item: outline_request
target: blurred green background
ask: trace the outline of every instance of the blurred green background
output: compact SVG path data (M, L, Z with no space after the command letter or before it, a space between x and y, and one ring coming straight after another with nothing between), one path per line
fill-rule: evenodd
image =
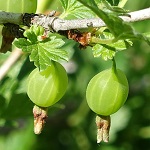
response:
M110 132L110 142L97 144L96 141L96 135L95 114L88 108L85 97L85 93L86 87L90 79L98 72L111 66L111 62L105 62L99 58L93 58L90 49L84 50L79 50L76 44L72 43L65 46L73 52L73 56L70 62L64 65L68 71L69 81L69 86L65 95L62 100L49 109L49 116L45 125L44 129L40 135L35 135L33 132L33 120L32 111L33 105L25 93L26 81L28 75L34 66L29 60L27 56L22 56L3 79L0 83L0 150L150 150L150 48L145 42L135 41L133 46L125 51L121 52L116 55L117 64L118 68L122 69L126 74L129 82L130 88L128 99L124 106L116 113L112 115L112 122ZM38 12L55 10L61 12L62 9L59 0L39 0L39 5ZM132 11L150 7L150 1L146 0L129 0L126 5L125 8ZM142 21L144 22L133 23L133 25L138 32L150 32L150 21ZM5 54L0 54L0 66L3 64L10 53Z

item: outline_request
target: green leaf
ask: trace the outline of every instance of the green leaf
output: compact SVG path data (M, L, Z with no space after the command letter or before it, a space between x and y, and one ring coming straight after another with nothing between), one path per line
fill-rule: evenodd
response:
M120 0L118 6L122 8L123 7L124 7L128 0Z
M30 29L24 32L24 36L28 38L28 40L32 42L32 43L36 43L38 39L37 40L37 35L31 30Z
M97 2L97 4L99 8L100 9L101 9L107 13L117 13L118 15L123 14L121 15L126 15L126 14L128 11L122 8L117 6L113 3L115 5L113 6L110 4L111 3L106 0L96 0L100 2Z
M126 46L132 45L132 42L128 40L127 41L119 40L116 42L111 44L105 45L107 44L98 44L94 45L92 49L93 53L93 56L96 57L103 57L101 58L105 60L112 59L113 59L114 55L115 57L116 52L124 50L128 47Z
M31 42L24 38L18 38L20 39L15 39L13 43L15 46L21 49L22 49L23 52L30 52L33 50L29 48L31 47L30 46L33 44Z
M68 59L67 52L64 50L60 49L60 48L64 43L61 39L57 40L57 41L56 43L54 40L46 42L47 43L40 43L36 45L34 45L34 47L31 53L30 58L31 61L34 61L35 66L36 66L37 68L38 66L41 71L46 69L47 67L47 66L51 65L51 60L56 61L64 60L68 61ZM58 45L56 45L57 43L59 41L60 41Z
M127 47L132 45L132 42L129 40L123 41L125 40L119 40L116 42L112 42L113 40L112 40L114 37L111 33L107 32L103 32L103 34L101 35L99 35L99 39L97 39L97 37L95 42L98 43L92 47L94 48L92 48L94 57L103 57L101 58L105 60L112 59L114 57L116 52L121 51L126 49ZM108 42L111 41L111 42L112 43L106 43Z
M83 0L77 0L81 2L86 6L95 12L99 18L101 18L105 23L109 29L111 33L116 37L114 38L118 38L123 31L127 32L131 32L132 30L131 26L128 25L121 20L123 19L121 19L117 16L113 14L107 13L100 9L99 8L96 4L94 0L89 1L89 0L86 2Z
M75 0L60 0L60 1L62 4L64 11L60 16L60 18L70 19L81 18L94 18L96 16L93 11L92 11L88 8L84 6L84 5L79 2Z
M134 39L138 40L142 40L146 42L150 45L150 40L148 38L141 34L134 31L134 29L127 23L123 21L123 20L113 13L107 13L100 9L99 8L96 4L94 0L86 0L88 1L82 0L77 0L87 7L93 11L97 16L103 20L110 31L114 36L116 41L119 40L131 39L132 41Z
M150 39L150 32L145 32L147 33L143 33L143 35Z
M49 34L47 38L46 36L46 39L42 39L43 34L44 32L43 28L35 26L32 26L31 28L25 31L24 36L28 38L24 39L26 38L15 39L15 40L13 43L16 47L21 48L23 52L26 52L30 54L29 59L30 57L30 61L34 61L34 65L40 69L41 71L46 69L47 67L51 65L51 60L55 61L59 61L63 60L68 61L68 54L66 50L60 48L66 43L62 40L63 39L57 37L56 34Z
M126 41L122 40L117 40L119 41L114 40L114 38L113 34L110 34L112 33L106 31L106 33L102 28L95 33L95 34L96 35L91 38L91 42L92 46L94 42L95 45L95 43L98 44L106 44L110 46L111 47L116 47L116 49L125 49L127 45L128 47L129 45L132 46L132 42L128 39L124 40Z
M116 52L114 51L116 50L111 50L107 48L106 48L103 46L99 44L95 44L97 45L93 46L93 49L92 47L94 57L102 57L102 59L106 61L106 60L110 59L114 59L112 58L114 57Z
M128 0L104 0L107 1L110 5L115 6L116 6L121 3L122 3L122 7L124 3L125 5L125 1L126 1ZM96 4L100 4L103 0L95 0ZM124 1L122 2L120 1Z
M133 43L129 40L125 41L121 40L118 40L118 41L114 43L109 45L109 46L114 48L116 52L117 51L121 51L127 49L127 46L131 46L132 44Z

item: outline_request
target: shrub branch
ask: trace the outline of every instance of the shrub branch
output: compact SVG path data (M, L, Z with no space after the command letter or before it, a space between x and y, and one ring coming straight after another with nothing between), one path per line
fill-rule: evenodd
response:
M37 15L29 14L10 13L2 11L0 13L0 24L8 23L12 23L20 25L27 25L27 18L29 21L29 17L32 24L37 24L42 26L47 29L56 31L57 32L61 30L79 29L83 28L94 27L100 27L105 26L105 24L102 20L98 18L88 19L83 19L67 20L61 19L57 17L52 16L52 12L50 15L41 15L35 14ZM128 16L119 16L126 22L135 22L145 20L149 20L150 18L150 8L145 8L147 9L144 9L128 13L130 15Z

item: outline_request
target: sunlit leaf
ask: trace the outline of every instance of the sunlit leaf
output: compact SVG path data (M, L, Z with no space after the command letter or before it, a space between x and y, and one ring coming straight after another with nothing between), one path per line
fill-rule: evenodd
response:
M64 11L60 16L60 18L70 19L81 18L94 18L96 16L93 11L92 11L88 8L84 6L84 5L79 2L75 0L60 0L62 4Z
M45 38L47 39L42 40L43 30L42 28L38 27L34 27L32 26L31 28L25 31L24 36L28 37L26 38L28 39L23 38L15 39L14 43L13 44L17 47L22 49L22 51L30 54L30 61L34 61L35 66L42 70L46 69L47 67L51 65L51 60L55 61L59 61L63 60L68 61L68 54L66 50L60 48L66 43L62 40L62 39L52 35L52 34L47 37Z

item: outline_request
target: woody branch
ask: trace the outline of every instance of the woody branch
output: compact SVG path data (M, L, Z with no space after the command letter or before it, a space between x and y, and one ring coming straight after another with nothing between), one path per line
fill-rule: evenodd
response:
M47 29L51 30L51 29L57 32L58 31L63 30L78 29L92 27L100 27L105 26L105 24L100 18L86 19L67 20L60 19L60 18L49 15L35 15L35 17L32 13L31 17L32 23L40 25ZM22 14L14 13L10 13L2 11L0 13L0 24L8 23L12 23L20 25L26 25L25 20L26 15ZM126 16L119 16L126 22L135 22L139 21L146 20L150 19L150 8L145 8L147 9L144 9L128 13L130 17Z

